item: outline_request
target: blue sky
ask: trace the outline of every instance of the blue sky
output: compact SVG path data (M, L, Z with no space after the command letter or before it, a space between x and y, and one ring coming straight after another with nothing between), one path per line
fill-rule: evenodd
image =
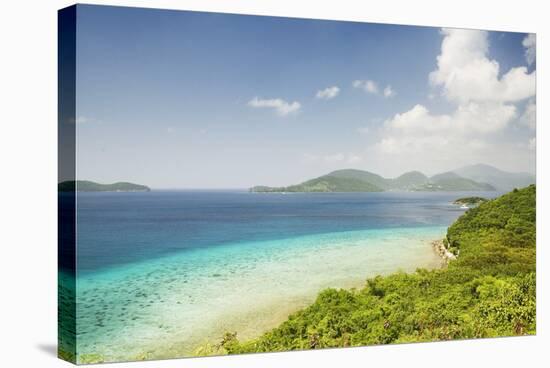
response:
M77 178L103 182L132 181L158 188L243 188L259 184L287 186L337 169L351 167L393 176L415 169L430 174L480 162L492 164L505 170L534 172L535 157L533 120L535 63L527 59L526 52L535 48L527 34L494 32L449 32L436 28L158 10L79 5L77 16ZM461 61L461 54L471 56Z

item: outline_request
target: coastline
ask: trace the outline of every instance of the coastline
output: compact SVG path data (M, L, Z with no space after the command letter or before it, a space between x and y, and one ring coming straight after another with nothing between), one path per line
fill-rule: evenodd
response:
M237 332L239 338L248 340L258 337L288 319L290 315L314 303L320 292L327 289L351 289L364 287L367 278L399 272L413 272L418 268L432 269L441 267L441 260L431 247L433 239L442 237L445 227L428 227L359 231L327 234L251 244L245 252L243 246L220 248L214 259L211 253L208 259L213 268L198 267L202 271L193 278L179 279L177 275L188 273L183 262L190 261L189 256L170 258L151 264L144 264L133 270L105 275L103 279L85 280L86 287L101 288L106 287L105 294L111 295L111 288L116 287L117 300L101 300L97 308L106 303L117 307L102 318L103 327L96 327L94 319L88 319L86 341L81 342L82 357L101 356L105 362L123 359L153 359L180 356L212 355L197 352L201 347L218 345L226 332ZM120 308L132 308L126 300L130 296L125 290L133 294L138 291L148 293L147 301L136 300L134 305L145 305L138 311L128 309L124 311L137 315L140 319L122 322L117 315L123 312ZM121 339L117 326L123 323L127 334L141 337L139 343L127 339L114 350L109 342ZM87 298L83 298L81 313L102 312L94 307L86 310ZM226 259L242 260L228 268ZM201 252L197 252L196 259L206 261ZM144 279L144 272L155 271L153 275ZM101 341L93 336L101 336Z
M445 266L449 264L448 263L452 260L454 260L458 257L455 255L446 248L443 238L438 240L435 240L431 242L432 247L436 253L441 259L444 267Z
M243 340L251 340L256 338L278 326L285 321L292 315L297 312L312 305L320 294L327 289L350 290L358 290L364 287L367 279L374 278L380 276L387 276L396 272L403 272L408 273L416 271L412 269L406 270L399 269L397 270L374 274L365 273L362 277L352 277L347 284L340 287L328 287L317 290L313 297L305 298L296 303L288 302L284 304L278 303L274 303L270 306L252 312L247 315L233 316L234 320L239 320L246 321L246 325L251 321L250 317L261 315L263 314L270 319L270 323L262 328L256 329L247 326L244 330L238 328L227 328L219 333L218 339L205 340L202 344L196 345L192 350L192 356L210 356L223 355L227 354L223 349L223 342L228 336L237 337ZM450 260L456 259L456 256L447 250L444 245L443 240L435 240L425 240L423 243L434 251L440 261L438 265L433 264L433 267L421 267L428 270L441 269L446 267ZM184 349L187 354L189 349ZM231 326L231 322L227 326Z
M274 329L256 339L243 341L235 334L226 334L220 345L227 354L238 354L328 348L466 339L532 335L536 334L536 187L532 185L522 189L517 189L483 205L478 211L469 211L450 226L444 239L432 242L432 249L447 262L456 257L443 245L452 244L451 250L460 251L460 261L438 270L419 269L413 272L370 278L361 290L323 290L315 302ZM515 231L504 230L498 225L519 217L523 225Z

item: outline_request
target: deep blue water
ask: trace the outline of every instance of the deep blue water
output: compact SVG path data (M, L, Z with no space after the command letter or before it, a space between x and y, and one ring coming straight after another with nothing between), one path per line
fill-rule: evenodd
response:
M473 193L420 193L389 192L379 193L326 193L264 194L236 191L165 191L117 193L77 193L77 266L80 273L86 273L151 259L195 248L212 247L243 242L279 239L307 235L357 230L449 225L464 211L450 204L455 199ZM493 198L497 192L475 194Z

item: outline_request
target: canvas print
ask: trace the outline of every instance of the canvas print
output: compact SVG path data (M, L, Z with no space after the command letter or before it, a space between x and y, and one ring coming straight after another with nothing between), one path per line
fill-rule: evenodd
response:
M76 5L59 11L59 357L77 364L251 353L529 335L536 333L536 161L536 35L525 33L87 5Z

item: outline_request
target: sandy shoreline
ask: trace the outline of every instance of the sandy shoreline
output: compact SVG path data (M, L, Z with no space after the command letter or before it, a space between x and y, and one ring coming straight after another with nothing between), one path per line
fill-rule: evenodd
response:
M226 332L237 333L237 337L242 341L256 338L268 331L275 328L288 319L289 316L298 311L311 305L315 300L320 292L326 288L317 291L315 294L292 300L286 300L272 303L245 313L234 313L230 315L224 316L221 320L216 333L213 333L211 338L206 338L199 342L188 348L184 348L182 343L174 343L168 350L165 346L158 351L162 351L158 357L161 358L179 356L196 356L198 351L206 346L215 347L222 341L223 336ZM431 269L442 268L446 266L450 260L457 258L444 247L443 239L436 240L426 241L425 244L430 246L442 263L437 266L431 267ZM377 276L390 274L393 272L388 272L374 275L366 275L363 277L352 277L338 288L347 289L362 288L368 278Z
M322 234L313 236L266 242L250 248L250 252L242 247L223 249L208 259L208 266L200 266L191 279L185 262L196 265L187 255L168 258L115 274L103 274L101 279L95 278L86 280L86 287L94 288L87 294L81 294L82 302L79 310L87 316L85 327L89 328L81 344L80 353L101 356L105 361L154 359L195 356L199 347L218 345L226 332L236 332L239 340L251 340L280 325L293 313L312 304L322 290L329 288L362 288L367 278L399 272L413 272L418 268L436 269L443 266L440 257L432 245L434 239L442 236L446 228L432 227ZM101 327L94 325L96 313L101 313L104 322ZM109 300L94 300L86 295L108 295Z
M177 356L182 357L188 357L197 356L198 350L206 346L216 346L222 341L224 334L228 332L235 333L240 340L248 340L256 338L287 320L289 316L310 305L315 301L319 293L326 288L322 288L308 295L290 298L282 296L273 301L246 311L229 311L224 315L220 316L217 321L206 329L211 331L200 338L192 339L185 339L185 342L161 343L151 349L154 353L150 353L148 359L165 359ZM345 282L339 282L340 286L327 286L346 289L362 288L369 276L364 277L351 277Z

